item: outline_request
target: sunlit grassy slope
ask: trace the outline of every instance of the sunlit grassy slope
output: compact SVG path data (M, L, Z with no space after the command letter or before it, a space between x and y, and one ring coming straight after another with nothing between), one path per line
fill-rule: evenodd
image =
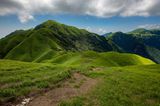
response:
M137 55L131 54L124 54L113 52L99 53L91 51L87 51L85 52L66 52L68 53L63 52L58 54L54 53L56 54L51 58L53 59L47 59L44 61L40 61L44 63L27 62L23 62L10 60L0 60L0 97L1 101L13 99L21 96L29 94L30 92L34 92L42 90L45 88L49 88L55 86L56 83L60 81L69 77L71 71L86 70L86 73L90 67L108 67L119 66L136 65L155 64L154 62L150 60ZM40 57L39 60L41 60Z
M63 52L57 55L51 59L42 61L43 62L58 64L60 64L66 66L81 66L81 65L85 66L89 65L98 66L119 66L136 65L155 64L154 62L146 58L133 54L122 53L112 52L107 52L99 53L92 51L86 51L84 52Z
M100 83L86 96L81 96L77 97L67 100L61 102L60 105L61 106L111 106L159 106L160 104L160 69L160 65L145 65L140 66L136 66L116 67L106 67L98 71L91 71L93 70L84 71L85 74L91 77L96 78L101 78L101 83Z

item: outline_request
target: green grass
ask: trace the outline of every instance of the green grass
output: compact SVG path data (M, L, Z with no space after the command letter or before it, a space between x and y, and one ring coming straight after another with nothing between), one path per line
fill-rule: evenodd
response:
M84 102L83 104L84 98L80 97L76 97L74 98L73 98L70 100L61 101L58 106L84 106Z
M44 61L48 63L59 64L60 64L64 66L74 66L78 67L83 66L85 67L93 65L94 66L119 66L136 65L140 65L155 64L154 62L146 58L133 54L122 53L112 52L107 52L99 53L92 51L87 51L83 52L64 52L60 53L51 59L47 60Z
M158 79L159 75L159 71L153 69L158 69L158 65L146 66L142 66L140 65L156 64L150 60L137 55L131 54L125 54L113 52L99 53L91 51L81 52L63 52L55 53L50 51L52 55L46 55L50 59L43 60L44 56L49 53L43 54L41 58L37 59L38 62L42 59L41 63L30 62L25 62L9 60L0 60L0 100L1 102L10 100L14 100L19 97L27 95L31 93L36 93L41 91L47 88L52 88L56 86L59 82L65 79L70 77L71 73L74 71L79 71L91 77L98 77L104 80L97 86L101 88L95 88L95 90L91 96L91 98L94 97L102 106L106 104L114 103L118 104L123 105L126 103L135 103L135 101L131 99L124 94L123 90L127 91L128 96L132 96L136 91L140 94L142 93L146 93L139 101L140 103L144 102L144 97L153 96L154 91L159 92L158 88L152 92L149 87L155 87L159 84ZM74 99L69 102L65 100L62 106L81 106L83 103L83 99ZM100 67L102 70L97 72L92 70L92 69L97 67ZM127 98L125 103L121 103L122 99L118 100L114 98ZM93 104L88 98L87 104ZM154 95L159 99L159 95L158 93ZM128 67L131 65L139 65L134 67ZM111 95L114 90L116 94ZM75 85L76 88L79 88L79 85ZM132 89L131 86L135 87L135 90ZM147 83L143 86L142 82ZM138 90L142 90L144 92L139 92ZM151 84L155 84L154 86L150 86ZM148 89L143 89L144 86ZM150 80L145 82L144 81L150 79ZM125 65L127 67L121 67ZM113 99L107 99L111 97ZM128 91L125 89L129 88Z
M102 78L101 83L98 84L94 91L89 94L88 99L86 103L92 103L95 99L96 101L95 105L96 104L98 104L101 106L159 106L160 104L160 69L159 71L160 65L150 65L148 66L131 66L121 67L105 68L101 71L94 72L92 71L86 73L86 75L87 75L94 78Z
M36 92L44 89L45 88L49 88L54 87L56 83L69 77L70 77L70 73L67 68L59 67L58 68L55 66L50 64L32 63L22 62L7 60L0 60L0 97L0 101L4 101L19 97L25 95L29 94L32 90L32 92Z

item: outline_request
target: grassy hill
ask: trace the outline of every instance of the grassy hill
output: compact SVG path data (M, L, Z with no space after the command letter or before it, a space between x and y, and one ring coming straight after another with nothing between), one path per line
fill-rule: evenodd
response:
M50 60L43 61L46 63L38 63L24 62L9 60L3 60L5 59L0 60L0 93L0 99L1 103L4 103L4 101L13 101L21 97L26 96L32 93L38 93L48 88L52 88L56 86L57 86L58 82L65 80L66 78L70 78L71 74L72 73L78 71L84 74L91 76L99 75L101 73L106 73L101 75L106 76L110 76L111 73L119 73L120 69L124 71L120 72L125 74L124 75L120 77L125 77L126 73L126 72L122 69L126 69L128 70L129 69L121 66L124 66L133 65L137 67L138 73L135 72L136 68L132 68L135 74L139 75L139 70L146 73L145 70L150 71L147 73L151 73L151 72L154 68L156 70L159 65L156 65L150 68L144 67L140 65L143 65L155 64L154 62L150 60L137 55L131 54L122 54L113 52L105 53L98 53L91 51L87 51L89 52L77 53L64 53L60 55L57 55L57 57ZM109 101L104 101L104 104L107 103L114 101L112 100L107 100ZM99 71L97 72L92 70L97 69L98 68L103 71ZM102 86L102 88L108 86L108 84L106 85L99 85L99 87ZM135 84L138 83L135 78L134 80L133 78ZM102 92L98 95L102 96L105 94L101 95L104 92ZM112 80L117 80L115 78L117 74L113 78L114 79ZM154 77L155 81L159 80ZM92 94L94 94L100 91L94 91L96 92ZM117 95L113 95L114 98ZM104 98L99 98L100 100ZM119 100L117 103L122 100ZM138 65L140 66L136 66L134 65ZM152 75L150 78L152 79ZM120 83L124 83L122 82L120 81ZM146 87L148 86L150 85L146 85ZM121 91L117 91L115 92L119 92ZM147 83L150 84L150 82ZM111 68L114 67L116 68Z
M79 29L72 26L68 26L54 21L49 20L37 26L33 29L25 31L22 31L24 30L14 32L4 38L0 40L0 49L1 49L0 53L0 57L5 59L9 59L27 61L36 61L39 57L43 57L45 55L49 55L52 53L54 54L55 52L64 51L79 51L92 50L101 52L104 51L109 51L113 50L111 45L104 39L106 38L93 33L91 33L83 29Z
M31 30L25 30L27 31L22 30L18 30L14 32L13 32L7 36L1 39L0 40L0 50L1 48L0 54L0 58L6 57L5 56L6 54L15 47L19 44L26 38L28 37L28 35L33 31Z
M89 32L83 29L79 29L75 27L66 25L50 20L47 21L42 23L43 24L38 25L34 28L29 30L18 30L1 39L0 40L0 58L3 59L22 60L20 61L36 62L52 58L53 57L58 53L68 51L86 51L90 50L98 52L102 52L113 51L129 53L137 54L150 59L158 63L160 62L160 53L159 55L160 49L160 32L159 30L155 30L137 29L131 32L127 33L118 32L114 33L110 33L106 38L104 36L100 36L94 33Z
M100 67L109 67L135 65L140 65L155 64L154 62L150 60L137 55L131 54L124 54L113 52L103 53L99 53L91 51L88 51L84 52L80 52L82 53L76 52L70 52L58 54L53 58L48 60L42 61L44 63L38 63L24 62L9 60L3 60L5 59L0 60L0 90L0 96L1 102L4 101L12 99L25 95L29 94L33 90L38 92L38 91L43 89L45 88L49 88L53 87L56 83L64 79L69 77L72 71L85 70L93 68Z
M56 56L51 59L42 61L43 62L56 64L60 64L66 66L84 66L84 67L89 65L96 66L120 66L135 65L154 64L154 62L150 60L134 54L121 53L113 52L107 52L99 53L92 51L86 51L84 52L64 52L56 55Z

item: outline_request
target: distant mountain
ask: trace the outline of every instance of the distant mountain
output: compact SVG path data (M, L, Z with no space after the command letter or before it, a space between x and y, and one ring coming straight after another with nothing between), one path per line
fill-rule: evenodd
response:
M75 27L62 24L59 23L51 20L49 20L37 26L33 29L27 30L22 30L16 31L1 39L0 42L0 57L6 59L10 59L26 61L33 61L41 57L42 58L48 57L49 58L57 52L64 51L80 51L91 50L100 52L107 51L112 51L113 49L111 45L106 41L105 37L97 35L98 34L92 33L91 33L83 29L79 29Z
M156 29L149 30L141 28L134 30L130 32L129 33L129 34L133 34L138 36L139 35L143 36L147 36L160 35L160 30Z
M160 34L160 30L150 30L142 29L138 29L136 30L135 30L131 32L127 33L117 32L113 34L112 35L107 37L107 40L114 42L114 44L120 48L121 50L121 52L131 53L138 54L145 57L149 58L157 62L158 63L160 63Z
M100 36L102 36L106 37L111 35L113 33L111 32L107 33L104 34Z
M133 34L150 34L150 31L146 29L142 28L138 28L140 29L136 29L128 33Z

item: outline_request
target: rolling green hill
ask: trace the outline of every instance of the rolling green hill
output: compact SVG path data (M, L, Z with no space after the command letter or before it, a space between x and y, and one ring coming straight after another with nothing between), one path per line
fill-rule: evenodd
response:
M0 41L0 49L1 49L0 53L0 57L5 59L9 59L27 61L33 61L37 59L46 55L54 54L55 52L64 51L77 51L92 50L101 52L104 51L110 51L112 50L112 46L104 39L106 38L93 33L91 33L83 29L79 29L71 26L64 25L54 21L49 20L37 26L33 29L24 31L23 30L14 32L4 38L3 37Z
M28 35L33 31L31 30L25 30L27 31L22 30L18 30L14 32L13 32L5 37L1 39L0 40L0 58L4 58L7 53L19 44L26 38L28 37Z
M79 29L75 27L66 25L50 20L47 21L42 23L43 24L38 25L34 28L29 30L18 30L1 39L0 40L0 58L3 59L8 59L25 61L32 62L39 62L44 60L49 59L55 56L59 53L67 51L86 51L90 50L98 52L116 51L119 52L130 53L137 54L150 59L158 63L160 63L160 32L159 30L155 30L137 29L131 32L127 33L118 32L114 33L110 33L106 38L104 36L100 36L94 33L89 32L83 29Z
M85 67L90 66L121 66L136 65L140 65L155 64L154 62L150 60L134 54L121 53L113 52L107 52L99 53L92 51L86 51L84 52L65 52L58 54L54 57L51 59L40 61L43 62L48 63L52 63L56 65L56 64L58 65L59 64L63 66L81 66Z
M70 72L73 71L73 72L79 70L86 70L94 68L99 67L103 67L101 68L108 67L117 67L135 65L148 65L155 64L154 62L150 60L137 55L131 54L126 54L113 52L99 53L92 51L86 51L84 52L63 52L59 54L58 54L53 58L46 60L41 61L42 63L25 62L10 60L1 59L0 62L0 92L0 100L1 102L21 96L25 95L31 92L31 90L38 90L54 86L55 83L70 76Z
M18 98L29 95L30 94L36 94L46 89L53 88L60 82L67 79L68 78L70 78L72 73L77 72L77 71L84 74L94 76L104 75L108 75L112 78L110 75L113 71L113 74L117 72L119 73L119 71L123 73L123 72L119 70L120 66L122 71L124 66L130 66L132 65L139 68L134 68L141 71L145 69L145 68L146 67L142 65L152 65L156 64L154 62L150 60L134 54L128 54L112 52L103 53L99 53L91 51L87 51L85 52L70 52L58 54L56 54L56 57L51 59L42 61L42 63L24 62L12 60L8 60L2 59L0 61L0 94L0 105L4 103L6 103L17 100L17 98ZM149 68L146 68L148 71L152 71L153 67ZM138 84L134 78L133 80L135 85ZM99 85L99 87L102 86L102 88L107 86L109 85ZM137 71L133 71L135 76L136 76ZM98 98L99 101L103 100L102 98ZM98 69L102 70L104 71L95 71ZM131 69L129 68L124 68L125 70ZM94 94L100 91L96 91L92 94ZM107 102L112 102L112 100L108 100ZM127 75L125 71L124 71L124 75ZM99 95L102 96L105 94L101 95L102 91ZM113 78L113 80L117 80L114 77ZM155 81L159 81L157 78ZM127 74L131 73L133 72L127 72L129 73ZM124 83L122 82L120 81L120 83ZM149 93L150 95L153 93ZM113 97L117 97L115 96L113 95ZM104 103L106 103L105 100Z

